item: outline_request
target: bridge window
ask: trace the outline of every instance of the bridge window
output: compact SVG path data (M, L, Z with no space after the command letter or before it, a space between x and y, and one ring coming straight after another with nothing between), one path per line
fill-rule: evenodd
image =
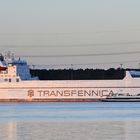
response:
M19 82L19 79L17 77L16 82Z
M9 81L7 80L9 79L4 79L5 82Z
M9 79L9 82L11 82L11 79Z

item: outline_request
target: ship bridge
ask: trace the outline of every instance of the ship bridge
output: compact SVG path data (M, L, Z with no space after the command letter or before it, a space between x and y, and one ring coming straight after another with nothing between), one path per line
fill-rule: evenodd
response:
M21 81L21 78L17 75L17 71L16 66L8 65L7 69L5 70L0 71L0 82L17 82Z
M10 54L8 57L8 59L7 57L5 61L4 58L1 54L0 56L0 68L4 68L6 69L1 69L0 74L0 82L20 82L22 80L36 80L39 78L37 77L32 78L30 72L29 66L28 66L26 61L19 59L21 58L16 59L13 54L12 57Z

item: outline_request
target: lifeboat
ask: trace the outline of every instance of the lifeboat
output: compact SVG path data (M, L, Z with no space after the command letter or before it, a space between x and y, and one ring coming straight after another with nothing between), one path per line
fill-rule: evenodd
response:
M4 67L0 66L0 71L3 71L7 69L7 67Z

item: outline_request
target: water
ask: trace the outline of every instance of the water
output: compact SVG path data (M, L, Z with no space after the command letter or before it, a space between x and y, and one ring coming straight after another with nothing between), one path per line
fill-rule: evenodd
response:
M140 130L140 102L130 103L111 103L99 102L87 103L82 103L0 103L0 139L5 140L95 140L130 140L134 139L135 140L139 140L140 136L139 130Z

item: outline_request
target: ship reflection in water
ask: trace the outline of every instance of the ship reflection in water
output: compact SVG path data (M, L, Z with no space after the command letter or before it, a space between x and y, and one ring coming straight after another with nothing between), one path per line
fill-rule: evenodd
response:
M51 140L72 140L70 139L77 140L93 140L91 139L100 140L130 140L134 139L135 140L139 140L140 136L139 129L140 131L140 121L100 121L102 122L97 121L95 122L44 122L1 122L0 125L0 130L1 134L0 135L0 139L5 140L46 140L44 139Z
M107 102L103 103L96 103L0 103L0 140L60 140L103 140L139 140L140 136L139 130L140 130L140 103L113 103Z

